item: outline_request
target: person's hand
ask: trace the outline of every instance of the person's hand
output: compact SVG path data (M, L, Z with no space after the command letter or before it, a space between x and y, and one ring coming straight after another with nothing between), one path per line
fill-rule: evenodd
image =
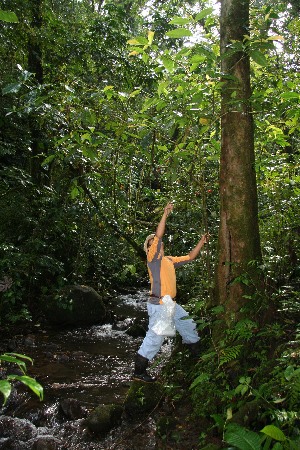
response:
M172 211L174 206L172 203L168 203L164 209L164 213L166 214L167 217Z
M210 236L209 233L206 233L202 235L201 240L203 244L206 244L209 240Z

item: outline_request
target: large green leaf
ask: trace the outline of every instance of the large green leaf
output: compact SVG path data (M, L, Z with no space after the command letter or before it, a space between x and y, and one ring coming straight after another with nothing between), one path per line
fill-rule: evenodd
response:
M198 21L199 21L204 18L212 14L213 10L213 8L211 7L204 9L196 15L195 20Z
M281 98L286 99L300 99L300 94L296 92L285 92L281 94Z
M267 61L265 56L258 50L254 50L250 52L250 56L253 60L255 62L259 65L261 66L265 66L267 65Z
M183 28L177 28L179 29L172 30L166 33L166 37L167 36L171 38L179 38L192 36L192 34L190 30Z
M237 449L244 450L261 450L261 437L256 433L239 426L235 425L230 427L226 430L224 438L225 442L236 447Z
M43 400L43 388L36 380L31 377L25 375L21 376L15 375L10 375L6 378L9 380L17 380L21 382L31 389L40 399L41 400Z
M284 433L277 427L273 425L266 425L261 431L261 432L275 440L280 441L285 441L286 439L286 437Z
M18 19L15 13L11 11L0 10L0 20L3 21L13 23L17 23L18 21Z
M166 57L162 57L162 61L165 68L170 72L172 72L174 69L174 61L171 59Z
M189 23L190 21L190 19L186 18L178 17L174 17L170 22L170 24L181 25L185 25Z

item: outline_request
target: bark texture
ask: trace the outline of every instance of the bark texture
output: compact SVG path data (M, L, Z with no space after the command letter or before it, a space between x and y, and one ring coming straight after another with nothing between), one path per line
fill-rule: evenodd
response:
M221 0L221 47L223 85L222 86L221 152L220 171L220 196L221 200L220 211L219 246L218 263L216 273L216 303L225 306L225 318L230 321L238 318L237 312L246 304L243 295L249 291L249 287L238 281L237 277L249 271L249 261L260 260L261 256L258 223L257 200L254 147L253 124L250 102L251 91L250 82L250 64L248 55L243 51L242 44L244 40L244 36L249 34L249 0ZM238 50L234 51L233 47L237 48L238 42Z

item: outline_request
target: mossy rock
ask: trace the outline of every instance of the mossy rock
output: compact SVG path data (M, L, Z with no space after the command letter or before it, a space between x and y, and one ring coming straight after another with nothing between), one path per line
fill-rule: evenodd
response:
M158 382L147 383L140 381L133 381L131 386L127 393L124 403L124 407L126 414L129 419L135 419L150 413L159 403L162 399L164 393L164 389L162 384Z
M106 309L102 298L92 287L77 285L66 286L53 297L47 298L45 302L45 315L48 321L57 325L84 326L103 323L106 317Z
M86 419L85 422L86 427L92 432L98 435L104 435L108 433L111 429L121 424L122 419L123 409L122 405L111 404L104 405L100 405L92 411Z

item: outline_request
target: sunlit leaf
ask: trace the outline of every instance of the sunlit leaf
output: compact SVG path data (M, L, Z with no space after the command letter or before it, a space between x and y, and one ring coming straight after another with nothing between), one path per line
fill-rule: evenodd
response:
M226 412L226 418L227 420L231 420L233 415L232 410L232 408L228 408Z
M280 35L273 35L275 36L271 36L267 38L267 40L278 41L284 41L284 37Z
M141 36L139 37L137 37L133 39L128 40L127 43L131 45L148 45L148 39L144 38L146 37Z
M199 123L202 125L207 125L209 122L209 120L205 118L203 118L203 117L199 119Z
M180 38L192 36L192 34L190 30L183 28L179 28L175 30L172 30L166 33L166 37L167 36L171 38Z
M198 21L199 21L204 18L212 14L213 10L213 8L211 7L204 9L196 15L195 20Z
M168 93L167 88L169 84L167 81L163 81L165 82L161 82L158 86L158 94L161 95L162 93L166 94Z
M18 22L18 18L14 12L10 11L0 10L0 21L8 22L12 23L16 23Z
M148 44L150 45L152 44L155 32L154 31L150 31L149 29L148 34Z
M285 441L286 439L286 437L284 433L277 427L273 425L266 425L261 431L261 432L275 440L280 441Z
M114 86L110 85L106 86L103 90L104 92L108 90L113 90L114 88Z
M170 72L172 72L174 69L174 63L171 59L166 57L162 57L162 61L165 68Z
M21 376L15 375L10 375L6 378L9 380L17 380L21 382L31 389L40 399L41 400L43 400L43 387L34 379L26 375Z
M190 23L190 19L186 18L178 17L174 17L170 22L170 24L179 25L185 25L189 23Z
M280 95L282 97L280 98L287 99L298 99L300 98L300 94L296 92L285 92Z

